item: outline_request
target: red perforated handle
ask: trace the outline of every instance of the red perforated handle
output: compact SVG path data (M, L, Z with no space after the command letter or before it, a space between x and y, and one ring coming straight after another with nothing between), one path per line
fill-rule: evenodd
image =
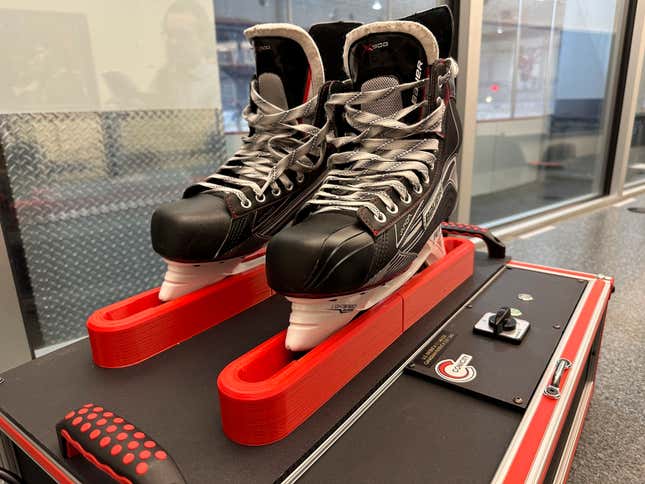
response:
M95 404L90 403L71 411L55 426L62 454L66 459L80 454L92 464L107 474L117 482L124 484L180 484L186 483L179 469L172 458L168 454L155 440L122 417Z

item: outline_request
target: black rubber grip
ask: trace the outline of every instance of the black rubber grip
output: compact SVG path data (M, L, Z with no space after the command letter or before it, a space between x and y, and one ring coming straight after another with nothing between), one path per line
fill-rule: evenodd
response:
M117 482L124 484L181 484L186 482L175 462L156 440L122 417L98 405L90 403L71 411L55 426L62 454L66 459L80 454L92 464L107 474Z
M506 258L506 249L504 243L491 233L488 229L474 225L449 222L442 222L442 231L444 235L457 235L469 237L476 237L482 239L486 245L489 256L493 258Z

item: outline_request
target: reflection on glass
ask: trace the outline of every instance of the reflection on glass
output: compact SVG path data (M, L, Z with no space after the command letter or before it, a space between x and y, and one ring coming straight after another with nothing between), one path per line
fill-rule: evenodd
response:
M485 3L482 35L476 149L474 163L471 220L476 224L525 215L530 212L570 201L576 198L600 194L603 181L610 119L613 113L613 88L616 74L617 52L621 45L625 1L585 2L578 0L547 0L536 2L521 0L492 0Z
M98 97L92 56L89 47L89 33L86 15L76 13L28 11L0 9L0 43L3 47L0 57L2 64L2 73L0 77L0 112L22 112L34 110L55 110L63 108L75 109L98 105ZM52 25L64 26L64 29L51 29Z
M632 137L632 142L629 156L625 184L635 184L645 182L645 75L642 76L638 95L637 106Z

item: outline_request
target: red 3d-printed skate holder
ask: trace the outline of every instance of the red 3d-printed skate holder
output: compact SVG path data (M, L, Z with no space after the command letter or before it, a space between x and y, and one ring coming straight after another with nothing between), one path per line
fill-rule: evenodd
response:
M257 304L273 294L267 284L264 265L261 265L243 273L227 277L216 283L167 302L159 301L159 288L149 290L95 311L88 319L87 325L94 361L99 366L107 368L116 368L129 366L139 363L216 325ZM263 252L250 255L248 260L264 256Z
M297 355L285 349L286 330L281 332L232 362L219 374L218 383L223 430L230 439L241 444L255 446L269 444L284 438L302 423L410 327L471 275L474 269L474 244L468 240L446 237L444 241L447 253L443 258L417 274L392 295L360 316L313 349L296 359Z

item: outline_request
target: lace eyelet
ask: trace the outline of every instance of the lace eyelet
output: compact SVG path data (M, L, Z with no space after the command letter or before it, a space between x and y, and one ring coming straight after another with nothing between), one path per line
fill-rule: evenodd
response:
M405 198L401 197L401 199L402 203L407 204L411 203L412 199L412 198L409 193L406 192L406 196Z
M276 197L280 196L282 192L281 191L279 188L277 190L273 190L271 191L272 195Z
M388 205L386 208L387 211L392 214L397 214L399 211L398 205L394 204L394 208L392 210Z
M247 199L243 199L245 200L241 200L241 206L246 209L250 208L252 205L251 201Z
M375 220L380 223L384 223L387 219L385 215L381 212L378 212L374 217Z
M298 174L296 178L296 182L300 184L301 183L304 181L305 177L303 174Z
M255 198L259 203L264 203L262 202L266 201L266 197L263 193L261 196L256 195Z
M423 192L423 188L422 185L417 185L413 187L413 189L414 193L419 194L421 194Z
M291 184L285 185L285 189L288 191L292 191L294 187L293 183L289 183Z

